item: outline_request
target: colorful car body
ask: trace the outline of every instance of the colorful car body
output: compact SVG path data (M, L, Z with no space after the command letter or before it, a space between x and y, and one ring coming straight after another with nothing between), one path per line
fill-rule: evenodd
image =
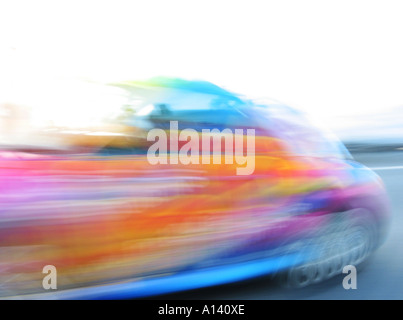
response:
M318 261L323 249L315 239L335 239L330 234L338 221L370 221L373 229L365 243L365 249L350 259L358 263L379 246L385 237L389 219L387 198L380 178L372 171L353 160L342 144L310 124L302 115L287 107L276 103L262 104L245 99L205 82L162 79L155 79L148 82L126 82L115 84L141 100L142 105L119 123L125 132L94 141L91 135L63 136L73 149L66 153L5 151L0 153L0 296L10 298L82 298L87 299L144 297L232 282L266 274L275 274ZM146 153L152 142L147 140L147 131L160 127L170 136L170 121L178 121L178 132L190 127L200 133L205 129L255 130L254 171L249 175L236 175L237 163L205 164L150 164ZM57 290L44 290L42 281L45 275L41 272L47 264L57 268Z

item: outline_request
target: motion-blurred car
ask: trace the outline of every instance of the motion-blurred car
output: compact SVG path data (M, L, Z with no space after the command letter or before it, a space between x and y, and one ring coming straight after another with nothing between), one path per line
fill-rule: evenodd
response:
M386 235L389 218L387 197L380 178L368 168L354 161L349 153L338 140L309 123L303 115L288 107L274 102L264 103L248 100L207 82L157 78L149 81L113 83L114 87L125 89L129 101L122 116L105 130L67 132L60 129L50 131L52 135L58 135L69 150L56 153L49 150L1 151L0 157L0 293L0 297L52 299L82 298L87 299L144 297L238 281L266 274L277 275L287 286L298 287L322 281L342 272L344 265L359 265L382 243ZM255 129L255 167L252 175L236 175L237 164L150 164L146 155L152 142L146 140L149 129L160 128L169 134L171 120L179 123L178 132L188 127L201 133L203 129ZM42 268L51 264L57 268L57 290L44 290Z

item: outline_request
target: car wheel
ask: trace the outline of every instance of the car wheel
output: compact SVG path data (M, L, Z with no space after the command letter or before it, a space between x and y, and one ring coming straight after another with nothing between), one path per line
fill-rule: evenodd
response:
M372 252L376 246L377 240L376 225L374 220L366 209L355 209L344 212L333 214L326 228L315 235L303 240L302 250L300 254L305 255L308 247L310 252L314 252L316 254L303 264L291 268L281 273L275 277L280 280L280 285L290 288L299 288L324 281L342 273L344 266L351 265L358 267Z

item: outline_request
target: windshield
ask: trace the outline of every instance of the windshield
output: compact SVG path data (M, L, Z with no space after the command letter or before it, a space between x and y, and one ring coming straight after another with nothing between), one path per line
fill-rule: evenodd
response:
M254 105L255 110L261 115L257 118L259 125L265 127L275 136L285 141L289 147L291 152L303 156L318 156L323 157L351 159L352 157L348 151L337 137L333 133L312 121L309 116L284 105L278 103L265 105L264 104Z

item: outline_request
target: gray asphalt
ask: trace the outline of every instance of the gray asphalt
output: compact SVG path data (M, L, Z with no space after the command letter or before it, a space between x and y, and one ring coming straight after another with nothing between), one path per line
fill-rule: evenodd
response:
M403 151L393 152L363 153L354 155L356 160L374 169L384 181L391 203L393 219L389 235L386 241L368 260L359 271L357 277L357 290L347 290L342 287L343 274L320 284L300 289L284 289L268 277L264 277L233 284L197 290L165 296L157 298L168 299L260 299L365 299L403 299L403 189Z

